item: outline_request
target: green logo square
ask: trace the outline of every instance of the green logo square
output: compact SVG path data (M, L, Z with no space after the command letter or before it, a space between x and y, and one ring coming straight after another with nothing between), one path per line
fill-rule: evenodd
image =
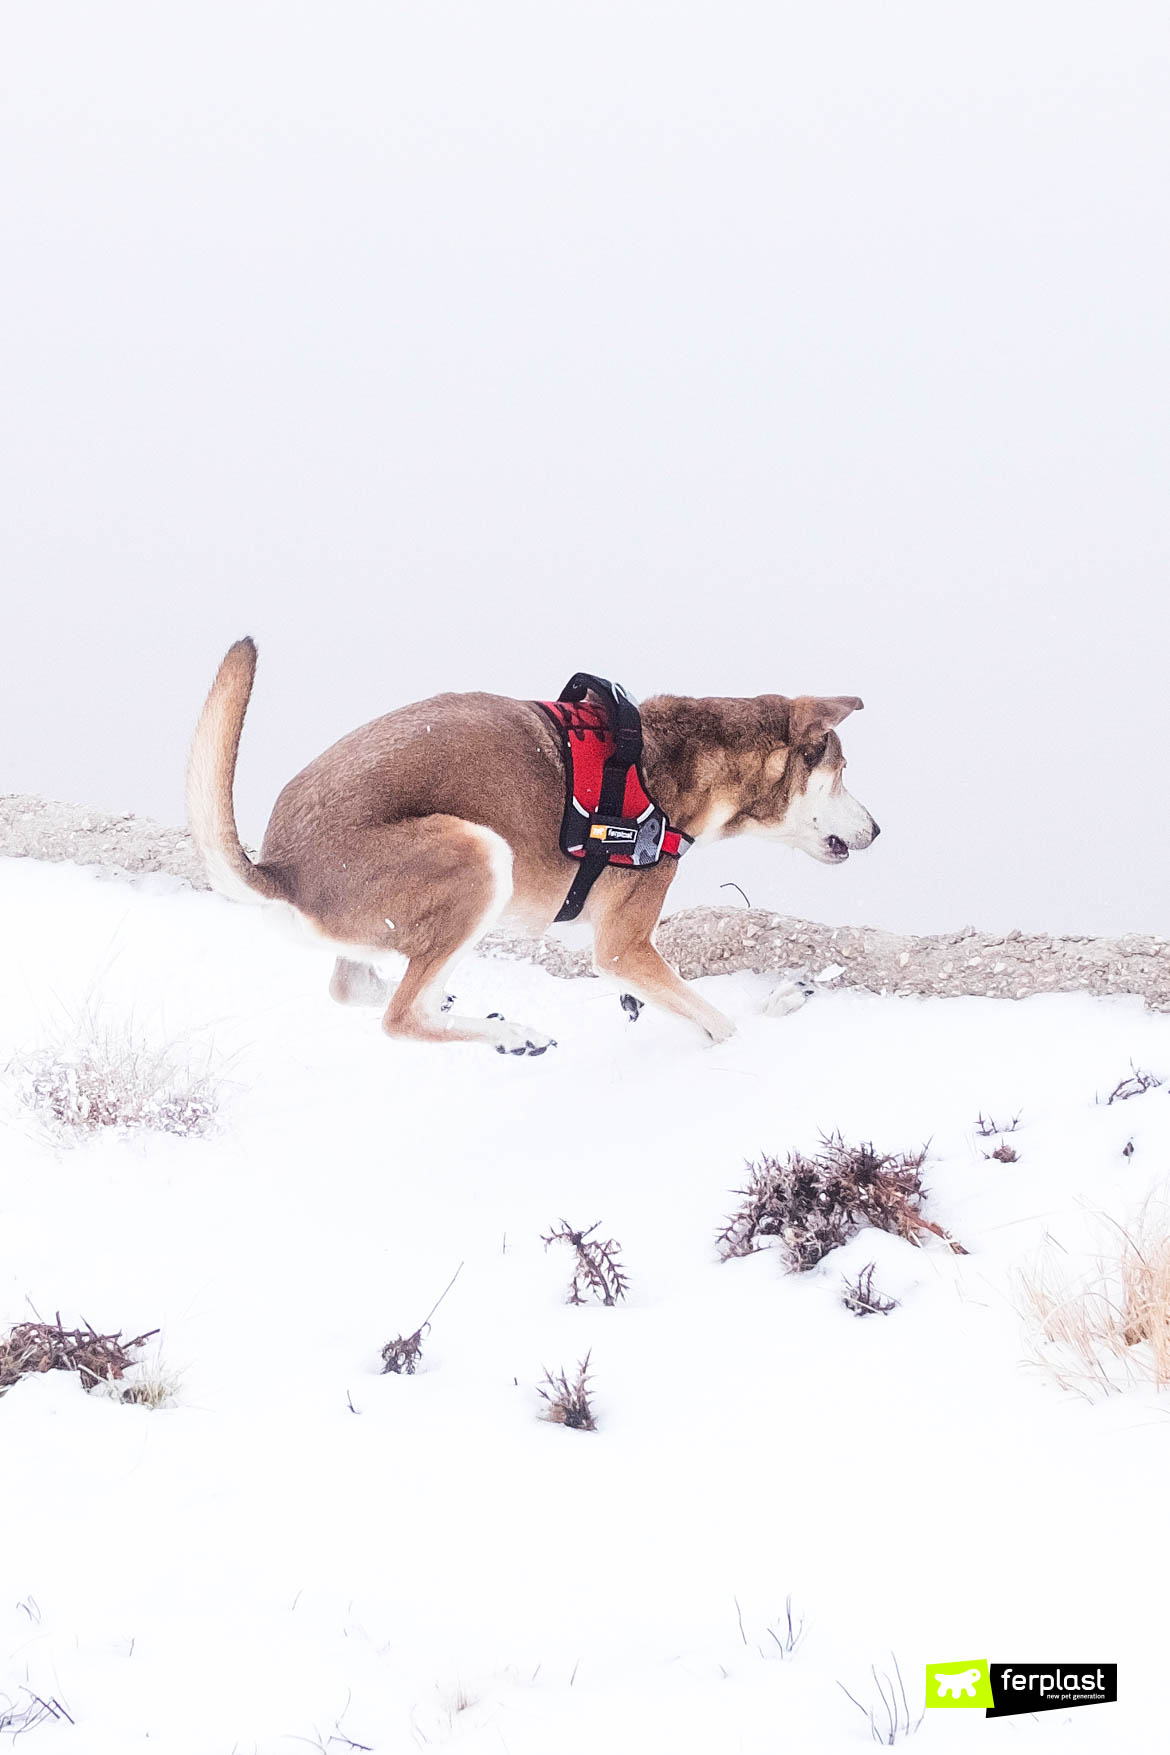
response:
M990 1681L988 1660L955 1660L947 1662L926 1665L925 1704L927 1708L957 1707L968 1708L992 1708L994 1703Z

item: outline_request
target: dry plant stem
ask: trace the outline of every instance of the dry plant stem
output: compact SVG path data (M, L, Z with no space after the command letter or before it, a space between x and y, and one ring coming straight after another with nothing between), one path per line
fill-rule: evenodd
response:
M398 1336L382 1348L383 1374L414 1374L421 1356L423 1335L429 1330L431 1319L453 1286L465 1263L461 1262L448 1284L418 1327L408 1336Z
M1141 1094L1150 1089L1160 1087L1164 1081L1147 1071L1137 1068L1131 1060L1131 1074L1117 1084L1106 1100L1105 1106L1112 1106L1115 1102L1125 1101Z
M905 1687L896 1657L891 1653L897 1683L887 1672L879 1676L875 1666L871 1666L871 1673L880 1704L865 1708L840 1681L838 1686L869 1722L872 1740L883 1746L894 1746L901 1738L911 1735L919 1729L925 1716L924 1711L916 1722L911 1720Z
M767 1631L781 1652L782 1656L788 1656L794 1653L805 1631L804 1616L800 1616L794 1623L791 1594L786 1597L785 1607L786 1629L783 1634L779 1634L770 1626Z
M48 1720L64 1720L71 1725L75 1723L68 1711L54 1695L47 1701L25 1686L23 1691L27 1697L27 1704L17 1706L8 1697L7 1704L0 1708L0 1731L11 1731L14 1743L20 1734Z

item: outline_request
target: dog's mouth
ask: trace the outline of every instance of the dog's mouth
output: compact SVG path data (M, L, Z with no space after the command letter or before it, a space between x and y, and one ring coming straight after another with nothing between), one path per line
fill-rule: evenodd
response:
M835 835L830 835L825 838L825 847L828 860L833 863L841 863L849 858L849 850L844 840Z

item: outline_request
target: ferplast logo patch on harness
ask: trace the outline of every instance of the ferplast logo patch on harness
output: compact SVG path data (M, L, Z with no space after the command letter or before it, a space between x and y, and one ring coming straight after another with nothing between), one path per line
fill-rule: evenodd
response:
M602 824L595 823L589 830L590 838L610 843L632 843L636 841L638 832L636 828L624 825Z

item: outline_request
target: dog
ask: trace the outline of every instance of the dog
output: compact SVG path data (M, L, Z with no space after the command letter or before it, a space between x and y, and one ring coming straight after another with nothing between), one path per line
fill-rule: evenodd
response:
M509 1054L541 1055L554 1039L501 1017L465 1017L443 1009L448 974L454 963L500 922L535 936L551 925L563 905L575 865L558 843L565 792L563 752L555 727L538 704L484 693L446 694L393 711L344 736L287 784L274 805L258 862L245 853L234 822L233 787L239 743L258 661L255 642L244 638L227 651L207 698L192 742L187 777L188 822L215 891L243 902L281 904L338 952L329 991L339 1003L385 1005L383 1026L388 1035L432 1042L480 1041ZM843 785L844 758L836 726L864 704L856 698L767 695L748 699L654 696L641 707L646 788L676 827L700 844L743 834L762 835L835 866L874 841L879 825ZM624 1003L649 1002L693 1024L714 1044L728 1039L735 1026L663 961L651 942L678 860L639 867L608 865L593 885L583 912L593 931L595 971L619 984ZM408 959L404 975L392 990L372 965L393 950Z

